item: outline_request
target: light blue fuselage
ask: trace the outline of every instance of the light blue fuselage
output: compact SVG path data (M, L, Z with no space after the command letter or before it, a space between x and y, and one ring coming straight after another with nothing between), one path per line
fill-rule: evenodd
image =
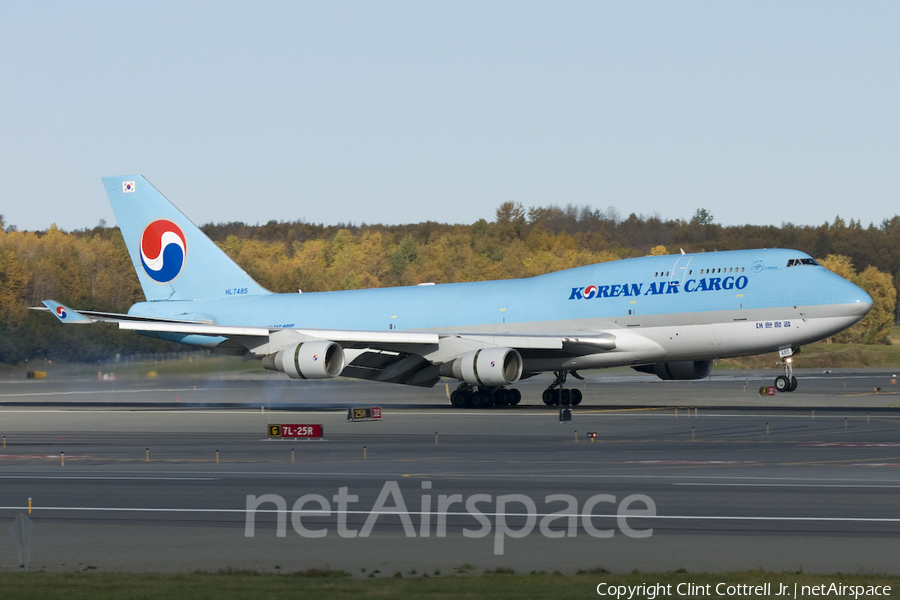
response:
M738 329L739 335L765 335L765 329L797 328L803 319L830 318L857 320L871 305L871 298L855 285L815 264L786 265L794 259L810 259L806 254L792 250L770 249L643 257L581 267L526 279L296 294L242 295L239 281L219 299L138 303L131 308L130 314L211 321L223 325L382 331L394 330L514 333L613 331L626 328L652 338L651 329L663 327L692 327L688 337L701 335L704 325L749 324L760 334L748 333L749 327ZM717 345L719 356L764 350L756 349L783 346L785 339L806 343L835 332L825 327L805 327L806 336L771 336L772 342L745 340L732 349L721 339ZM221 338L197 336L165 335L166 339L208 345Z

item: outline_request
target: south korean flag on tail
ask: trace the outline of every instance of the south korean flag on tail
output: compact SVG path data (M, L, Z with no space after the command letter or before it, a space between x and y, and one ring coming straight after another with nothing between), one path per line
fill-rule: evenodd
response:
M133 181L126 181L122 183L122 192L125 193L131 193L135 191L135 182Z

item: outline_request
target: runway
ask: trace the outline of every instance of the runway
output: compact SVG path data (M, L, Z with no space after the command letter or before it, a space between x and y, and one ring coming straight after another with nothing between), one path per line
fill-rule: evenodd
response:
M226 373L168 378L121 377L115 381L73 377L28 381L24 377L0 379L0 406L56 405L133 407L137 405L170 406L297 408L329 408L373 404L398 407L449 408L449 394L456 384L440 383L431 389L346 379L300 381L260 369L259 373L235 375ZM759 388L772 385L779 369L714 371L710 378L694 381L665 381L624 368L585 372L583 381L569 377L566 387L582 389L585 407L685 406L882 407L900 406L900 389L898 373L880 370L795 370L800 384L796 392L760 397ZM543 407L539 397L552 379L549 375L522 380L514 386L522 391L524 406Z
M152 390L106 394L92 406L58 400L69 391L106 392L100 382L50 382L49 386L0 385L0 423L7 448L0 450L0 514L9 523L32 502L32 569L152 571L216 570L228 567L284 572L325 566L357 573L453 572L496 567L563 572L601 567L614 571L771 569L775 570L900 572L896 558L900 545L900 416L888 384L875 394L881 374L864 374L845 389L843 375L804 386L799 406L760 406L741 378L676 386L620 381L603 387L604 406L583 404L568 423L560 423L555 410L534 405L508 410L459 410L424 407L444 390L424 390L430 396L383 396L386 386L345 386L306 405L255 407L270 381L199 385L213 405L233 404L234 408L202 408L194 401L172 408L168 397L174 389L194 390L183 382L116 382L123 389ZM269 424L322 424L323 440L270 440L266 435ZM345 405L386 404L382 422L348 422L340 401ZM0 570L18 570L15 541L5 533L0 548ZM25 407L8 394L51 392ZM138 393L146 400L130 409L114 406ZM265 494L249 526L248 507ZM640 406L626 394L643 394ZM236 401L253 393L253 403Z

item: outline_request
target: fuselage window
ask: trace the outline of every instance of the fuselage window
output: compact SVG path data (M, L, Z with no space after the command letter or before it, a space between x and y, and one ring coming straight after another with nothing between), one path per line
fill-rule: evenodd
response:
M789 259L786 267L798 266L803 265L814 266L818 266L818 263L813 259L809 258L805 258L801 259L800 258L796 259Z

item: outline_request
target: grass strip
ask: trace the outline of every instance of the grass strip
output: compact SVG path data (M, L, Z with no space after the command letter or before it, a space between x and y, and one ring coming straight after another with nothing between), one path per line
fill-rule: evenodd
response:
M234 598L275 599L306 597L320 599L420 598L435 599L467 598L517 599L616 598L608 586L665 586L666 594L650 588L633 590L631 598L709 598L739 596L793 598L795 583L798 588L798 598L826 596L827 586L890 586L890 597L900 597L900 577L861 573L820 575L816 574L756 571L721 573L689 573L683 570L661 573L612 574L600 568L575 574L545 573L516 574L512 569L499 569L473 575L474 567L463 565L450 574L360 572L352 575L342 571L312 570L293 573L261 573L253 571L229 570L212 573L148 574L84 572L66 573L0 573L0 587L4 600L29 599L154 599L226 600ZM772 587L769 595L753 593L749 587L718 595L715 586L761 586L768 583ZM844 593L827 595L832 597L853 598L855 592L840 588ZM781 585L786 586L790 593L776 597ZM613 595L599 596L597 590L598 584L603 584L602 590ZM815 593L813 586L826 586ZM886 597L865 594L857 597Z

